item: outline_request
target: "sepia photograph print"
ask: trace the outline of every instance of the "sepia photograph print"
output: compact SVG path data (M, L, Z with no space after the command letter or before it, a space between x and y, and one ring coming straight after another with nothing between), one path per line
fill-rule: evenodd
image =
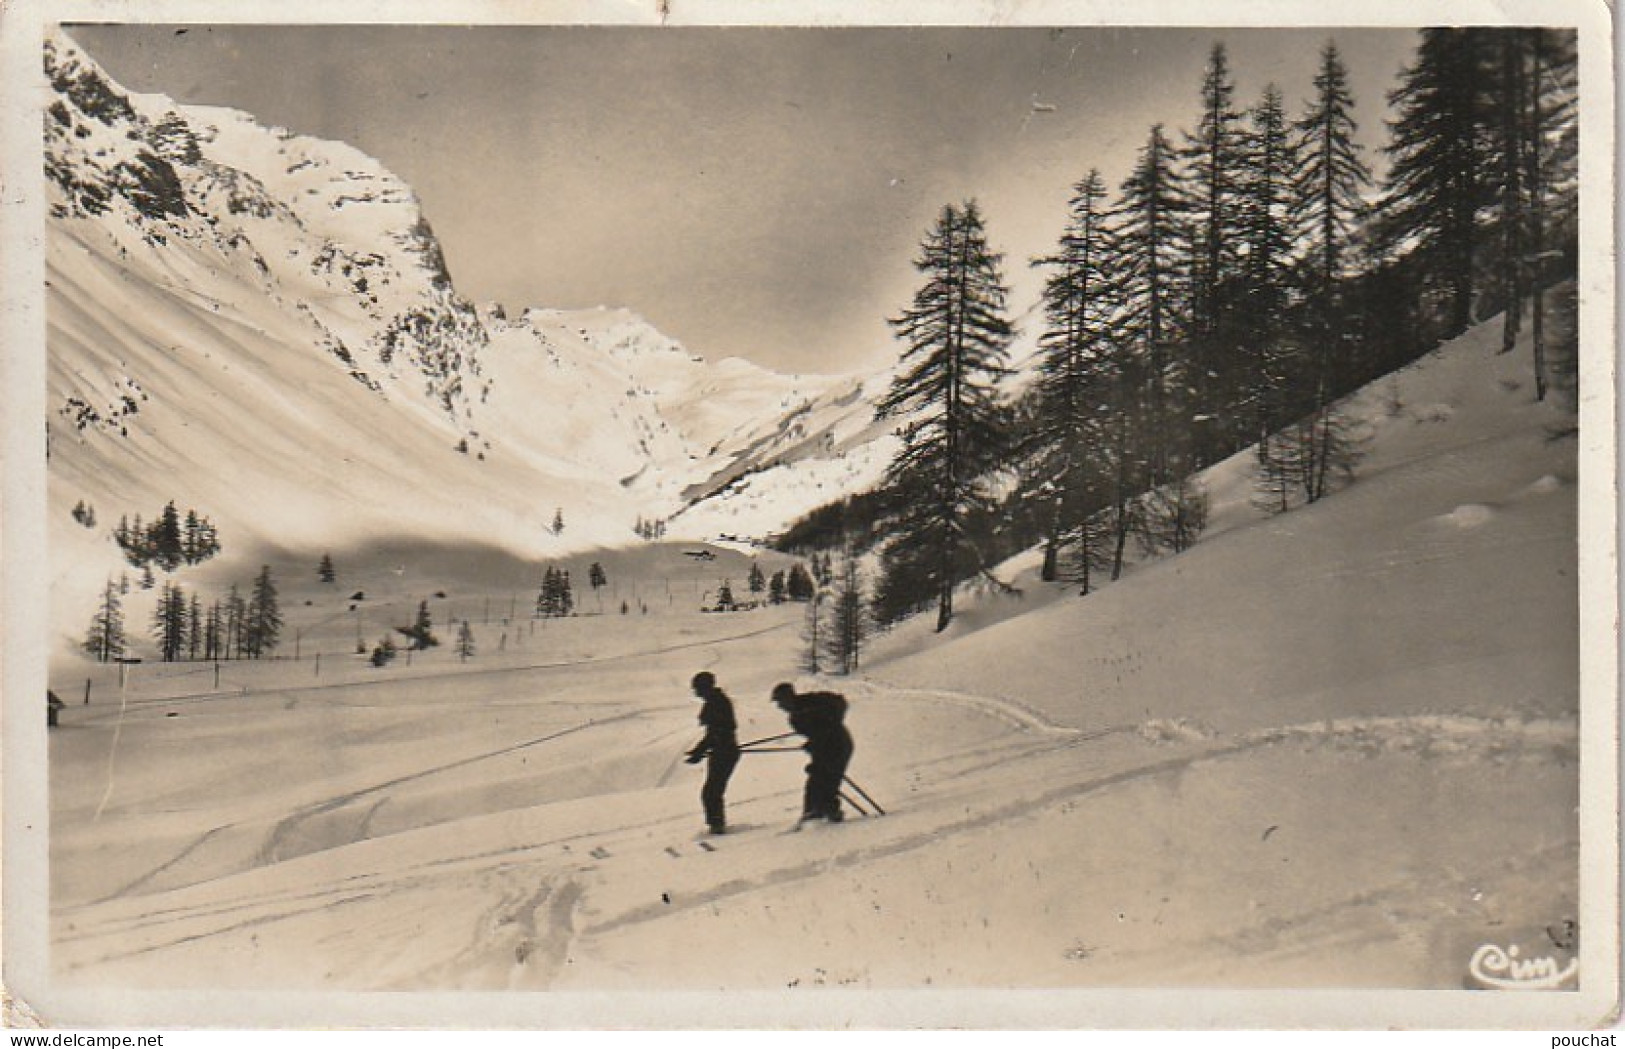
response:
M77 1027L898 1028L1599 1027L1619 1005L1612 48L1603 2L1153 6L1127 24L1098 4L914 4L882 15L853 4L296 4L271 14L224 3L40 3L0 12L4 41L4 936L8 1023Z

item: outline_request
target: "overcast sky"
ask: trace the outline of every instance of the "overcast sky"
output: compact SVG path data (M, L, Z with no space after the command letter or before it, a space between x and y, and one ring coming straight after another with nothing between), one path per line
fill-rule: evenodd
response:
M978 198L996 250L1004 251L1015 313L1034 305L1037 283L1027 260L1052 248L1064 222L1070 186L1098 166L1115 194L1154 122L1176 137L1197 123L1200 84L1211 44L1225 43L1243 106L1277 82L1294 117L1303 110L1323 42L1334 38L1349 68L1369 160L1384 139L1385 95L1415 47L1412 30L1060 29L993 28L277 27L74 26L70 33L127 88L192 103L234 106L299 133L346 141L379 159L416 189L460 291L474 301L555 307L628 306L703 357L743 356L785 371L831 372L868 367L898 352L884 319L906 306L918 279L911 262L943 204Z

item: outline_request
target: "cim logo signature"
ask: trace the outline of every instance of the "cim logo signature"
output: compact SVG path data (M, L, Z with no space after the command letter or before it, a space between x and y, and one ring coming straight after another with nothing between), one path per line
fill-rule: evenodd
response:
M1469 974L1481 987L1506 990L1555 990L1576 984L1580 959L1570 956L1565 964L1552 954L1526 954L1517 944L1504 947L1486 942L1476 949L1469 962Z

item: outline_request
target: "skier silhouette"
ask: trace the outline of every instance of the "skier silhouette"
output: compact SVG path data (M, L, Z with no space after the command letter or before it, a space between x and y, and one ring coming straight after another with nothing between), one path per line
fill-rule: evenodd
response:
M740 752L736 734L737 728L732 702L716 683L715 675L702 671L693 676L691 684L695 696L704 701L698 720L707 733L687 754L686 762L693 765L708 758L707 773L701 796L706 823L712 834L726 833L724 796L729 779L739 760Z
M824 819L834 823L842 820L840 788L854 749L852 737L843 724L848 703L843 695L831 692L798 693L790 683L780 683L772 690L772 701L788 714L791 727L808 740L804 745L810 756L805 787L802 820Z

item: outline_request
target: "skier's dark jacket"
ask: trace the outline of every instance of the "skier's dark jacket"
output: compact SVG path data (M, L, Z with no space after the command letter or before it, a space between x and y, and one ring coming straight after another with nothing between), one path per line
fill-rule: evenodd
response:
M788 713L791 728L808 739L804 747L814 758L851 753L852 740L843 723L848 704L844 696L831 692L810 692L797 694L795 706Z
M721 688L714 687L706 693L697 721L707 730L704 737L689 753L690 762L696 762L711 753L722 754L738 754L737 725L731 700Z

